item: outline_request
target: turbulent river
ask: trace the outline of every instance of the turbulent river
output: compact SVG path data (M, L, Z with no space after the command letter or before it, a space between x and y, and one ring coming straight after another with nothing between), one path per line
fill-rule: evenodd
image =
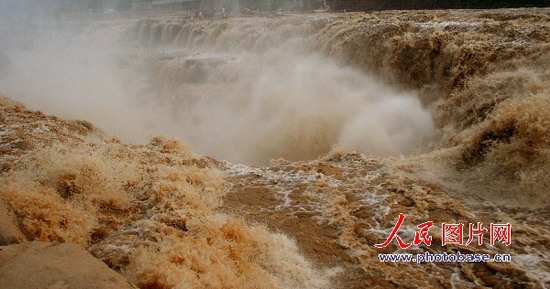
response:
M550 132L550 9L503 10L397 11L369 13L299 14L221 19L195 19L185 14L121 17L99 20L62 18L35 26L0 31L5 40L0 47L0 108L0 195L11 206L31 241L76 242L140 288L442 288L548 288L550 281L549 208ZM442 224L463 224L466 240L469 224L512 224L513 242L490 244L487 233L483 244L443 244ZM379 253L511 254L512 262L469 262L399 263L379 261ZM401 213L406 217L398 236L411 243L420 224L432 220L432 244L421 243L402 250L394 239L386 248L375 248L389 236Z

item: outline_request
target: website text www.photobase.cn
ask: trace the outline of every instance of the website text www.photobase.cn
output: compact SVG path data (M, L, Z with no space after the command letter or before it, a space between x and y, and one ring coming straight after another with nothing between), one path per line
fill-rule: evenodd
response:
M468 238L464 242L464 229L465 225L461 223L445 223L441 224L441 246L453 245L467 245L476 244L480 246L483 244L485 234L489 235L489 245L494 247L497 242L509 247L512 242L512 225L508 223L490 224L489 229L485 228L481 222L468 224ZM378 255L380 262L407 262L422 263L445 262L511 262L511 256L508 254L495 254L492 257L488 254L464 254L459 252L455 253L439 253L433 254L429 252L418 254L402 253L380 254ZM413 242L406 242L397 234L404 222L405 218L405 214L400 214L397 222L387 239L382 243L373 245L378 248L385 248L394 240L401 249L406 249L414 245L418 245L422 244L428 247L432 245L432 237L428 233L434 222L430 221L425 222L417 226L418 230L415 232Z
M399 254L379 254L378 257L381 262L398 262L427 263L454 262L466 262L470 263L477 262L511 262L511 254L496 254L492 257L488 254L464 254L459 252L455 253L448 253L446 252L433 254L429 252L418 254L411 254L407 253Z

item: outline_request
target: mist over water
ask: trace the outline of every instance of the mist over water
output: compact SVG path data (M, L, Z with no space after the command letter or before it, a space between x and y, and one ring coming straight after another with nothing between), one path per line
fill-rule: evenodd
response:
M289 55L282 51L272 51L267 55L248 55L238 63L225 68L224 74L232 74L236 79L222 92L214 92L198 98L183 96L184 101L189 101L192 108L178 114L182 123L195 129L184 133L192 146L209 154L234 161L258 163L273 158L283 157L291 160L314 159L328 152L333 145L339 144L348 149L379 155L393 155L407 152L430 137L433 130L432 120L412 93L397 92L381 84L371 77L353 69L342 67L318 55ZM215 79L224 78L219 75L213 75L207 82L220 83Z
M31 108L73 119L82 119L94 122L108 133L116 134L131 141L143 141L146 136L147 120L151 118L152 108L140 108L139 101L134 97L143 86L138 79L129 79L137 75L117 67L117 55L116 38L111 38L122 31L101 31L85 30L78 34L78 29L68 27L72 30L55 31L45 30L46 35L41 35L39 43L33 43L32 48L23 50L10 50L5 52L11 63L10 71L2 78L1 84L7 92ZM110 35L105 32L115 33Z
M270 159L282 157L292 160L313 159L325 154L336 144L346 149L379 156L407 154L434 136L434 126L430 115L421 105L414 91L397 91L361 71L343 66L328 58L306 49L312 40L300 36L262 51L257 51L235 47L235 40L225 39L230 44L225 49L215 42L198 45L176 44L162 45L168 33L153 30L139 31L149 39L147 45L143 45L143 36L135 40L128 36L137 24L135 20L122 20L93 24L82 28L69 22L42 28L44 34L34 40L30 49L10 49L4 52L12 65L9 72L0 81L4 91L32 108L67 118L88 120L109 133L117 135L126 141L142 143L154 135L166 135L180 138L196 152L231 161L260 164ZM210 33L214 39L219 36L219 27L202 23L205 34ZM267 37L280 37L280 31L265 31ZM157 43L149 43L158 36Z

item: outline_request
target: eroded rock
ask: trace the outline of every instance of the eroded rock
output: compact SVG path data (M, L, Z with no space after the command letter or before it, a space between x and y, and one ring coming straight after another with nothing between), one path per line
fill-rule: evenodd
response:
M0 247L0 283L2 288L10 289L63 288L101 289L112 288L136 288L117 273L109 268L106 264L96 259L83 248L76 244L70 243L29 242L21 244Z
M2 246L21 243L27 241L27 239L19 227L17 219L13 211L5 199L0 196L0 246Z

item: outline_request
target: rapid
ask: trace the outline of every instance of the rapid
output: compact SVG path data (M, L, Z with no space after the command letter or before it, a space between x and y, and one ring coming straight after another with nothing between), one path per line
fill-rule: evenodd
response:
M550 9L391 11L368 13L324 13L206 19L196 19L186 13L139 16L45 20L39 25L2 31L0 49L0 91L6 94L0 100L0 196L11 206L31 240L77 243L140 288L410 288L425 286L436 288L471 288L478 286L501 288L546 288L550 285L549 242L550 104ZM398 252L394 243L381 251L373 246L387 238L400 212L408 216L401 233L410 240L417 225L428 220L440 223L507 222L513 225L514 240L511 246L416 246L403 252L437 252L508 253L513 258L511 263L382 263L376 254Z

